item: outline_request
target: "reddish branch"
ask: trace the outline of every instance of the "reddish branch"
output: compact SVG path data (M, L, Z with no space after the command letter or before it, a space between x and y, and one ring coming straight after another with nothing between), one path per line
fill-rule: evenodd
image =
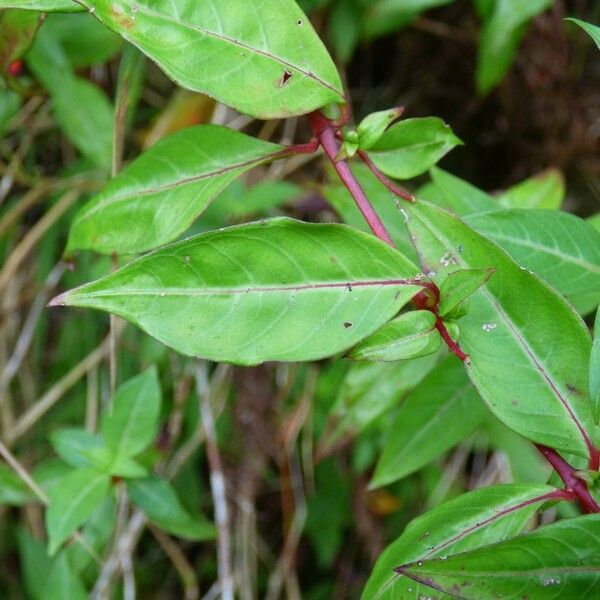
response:
M469 357L451 337L439 313L439 303L440 295L439 288L432 282L422 282L424 289L415 296L412 301L416 308L423 310L428 310L433 313L436 317L435 327L438 331L451 352L459 358L463 362L467 362Z
M575 469L559 455L557 451L540 444L535 444L538 449L557 473L565 485L565 489L574 494L582 509L586 513L600 513L600 507L591 495L588 489L586 482L577 477Z
M357 153L360 158L371 171L379 181L393 193L407 201L411 202L415 202L415 197L391 181L377 168L366 152L362 150L358 150Z
M332 163L341 180L353 197L361 213L375 235L390 246L395 247L388 232L380 218L375 211L359 183L354 176L346 160L336 160L339 150L339 145L336 139L336 126L319 111L308 114L309 121L313 134L317 138L325 153Z

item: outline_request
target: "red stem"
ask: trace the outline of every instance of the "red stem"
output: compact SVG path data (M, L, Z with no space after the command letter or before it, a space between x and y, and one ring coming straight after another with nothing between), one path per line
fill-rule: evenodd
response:
M342 181L353 197L360 211L373 232L381 240L394 248L394 244L387 230L371 204L362 188L354 176L346 160L336 160L339 150L339 146L336 138L334 125L321 112L317 111L308 115L310 125L314 135L318 140Z
M566 490L574 493L582 509L586 513L600 513L600 507L591 495L587 487L586 483L575 475L575 469L559 455L557 451L553 449L540 444L535 444L538 449L557 473L566 486Z
M365 164L383 185L388 188L391 192L409 202L415 202L414 196L401 188L387 178L377 167L370 158L366 152L358 149L357 154Z

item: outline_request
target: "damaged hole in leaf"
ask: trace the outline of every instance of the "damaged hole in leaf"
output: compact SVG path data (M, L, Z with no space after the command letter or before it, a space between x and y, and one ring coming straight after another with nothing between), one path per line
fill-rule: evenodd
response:
M343 324L345 328L349 328L352 327L353 324L351 322L345 321L347 322L343 322L345 323Z
M283 74L279 82L279 86L281 87L287 84L287 82L291 79L292 75L292 73L286 69Z

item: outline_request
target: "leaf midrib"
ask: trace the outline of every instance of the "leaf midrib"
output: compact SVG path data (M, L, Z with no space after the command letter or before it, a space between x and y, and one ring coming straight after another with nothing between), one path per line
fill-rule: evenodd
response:
M350 289L356 287L394 286L411 285L419 285L418 281L407 279L401 280L387 280L351 281L282 286L215 288L206 287L200 288L153 288L118 290L105 290L86 292L85 296L89 298L127 296L157 296L161 297L176 296L186 297L193 296L232 295L237 294L283 292L306 291L341 288ZM68 298L68 291L65 298Z
M217 33L197 25L182 21L178 18L155 11L146 7L142 7L138 6L138 12L148 14L165 20L185 28L200 32L208 37L212 37L241 48L248 50L277 62L283 66L291 68L334 92L343 100L343 93L330 84L313 73L302 68L282 58L226 35Z
M147 188L127 194L119 196L109 196L101 200L87 212L80 217L77 221L82 221L92 216L99 211L107 207L120 202L127 201L140 197L151 195L171 190L181 186L192 184L207 179L220 176L235 170L246 167L258 166L259 163L273 159L279 153L279 149L262 157L259 157L201 174L181 179L165 184ZM128 174L125 170L124 175Z

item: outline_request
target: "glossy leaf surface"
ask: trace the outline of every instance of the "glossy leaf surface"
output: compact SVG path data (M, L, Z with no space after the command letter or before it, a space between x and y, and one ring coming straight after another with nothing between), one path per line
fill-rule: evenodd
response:
M348 355L352 358L358 360L393 361L410 359L436 352L441 345L442 340L439 333L435 328L436 316L429 311L411 311L392 320L372 335L367 338L350 351Z
M376 564L362 596L362 600L420 600L430 594L432 590L396 573L392 569L409 562L450 555L507 538L520 532L537 509L545 502L553 490L546 485L510 484L480 489L464 494L441 505L412 521L401 536L382 553Z
M89 469L79 469L71 472L64 477L60 484L53 488L50 493L50 505L46 512L46 523L49 539L49 554L54 554L63 542L88 518L109 492L110 479L108 475Z
M67 251L79 249L91 249L101 252L138 253L170 242L183 232L217 195L234 179L249 169L270 158L283 147L262 141L224 127L213 125L202 125L185 129L162 140L140 156L107 185L103 191L88 202L78 214L71 229Z
M299 361L321 358L349 348L389 320L421 288L413 282L418 269L399 253L374 237L342 225L309 224L285 218L253 223L202 234L159 250L131 263L115 273L56 298L52 303L88 307L113 312L133 322L164 343L184 354L243 364L255 364L269 360Z
M104 417L101 428L105 443L115 457L133 457L149 446L157 435L158 423L161 401L161 392L156 370L152 368L131 379L119 387L116 393L111 407Z
M597 597L597 585L600 578L600 557L598 551L598 544L600 537L600 515L590 515L560 521L512 539L452 556L444 560L437 558L403 566L400 571L419 582L427 581L430 586L466 600L495 600L500 597L507 600L520 600L525 597L531 600L548 600L564 598L592 599Z
M487 269L463 269L452 272L442 283L440 287L439 313L441 317L449 314L474 292L481 287L492 277L494 272L493 268Z
M424 268L438 284L453 271L468 268L494 268L495 272L486 285L470 296L468 314L460 319L460 346L471 358L466 364L470 377L491 409L505 424L531 440L578 455L586 455L588 446L599 438L597 428L593 421L588 391L588 370L591 342L586 326L565 300L536 277L520 267L499 248L443 209L423 202L405 206L409 214L408 225L421 256Z
M435 459L470 435L486 414L485 406L470 381L460 361L455 356L450 356L441 363L404 399L397 413L371 482L371 487L378 487L389 484L414 472Z
M157 3L149 0L83 0L83 4L108 27L117 32L151 58L180 86L207 94L241 112L263 119L281 118L309 112L328 104L344 102L342 85L334 64L306 16L293 0L266 0L259 3L241 0L213 3L180 0L176 3Z
M193 517L185 510L172 487L165 481L153 476L147 479L130 481L127 484L127 490L131 501L144 511L150 520L166 531L183 538L193 540L202 540L213 539L216 531L214 525L203 518Z
M387 175L399 179L409 179L425 172L453 148L463 143L441 119L434 117L428 117L403 120L389 128L369 150L369 155L378 168Z
M532 271L561 293L580 313L585 314L595 309L600 299L600 233L589 223L573 215L560 211L534 210L514 210L497 211L468 216L465 220L473 228L498 244L521 266Z

